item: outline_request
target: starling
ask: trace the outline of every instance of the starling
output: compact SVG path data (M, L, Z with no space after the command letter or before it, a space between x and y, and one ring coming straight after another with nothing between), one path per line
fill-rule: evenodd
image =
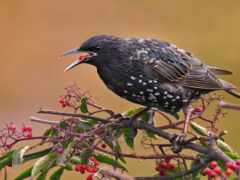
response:
M236 97L240 98L240 94L235 90L235 86L221 79L217 78L217 75L224 75L231 74L230 71L204 64L201 60L194 56L189 52L182 49L178 48L173 44L155 39L131 38L123 38L107 35L98 35L92 37L86 41L78 48L68 51L63 55L79 54L78 59L66 68L66 71L80 64L85 63L90 64L95 66L100 77L109 89L121 97L126 99L132 102L140 104L147 107L153 107L170 114L175 115L182 109L186 108L194 100L198 99L202 95L217 90L223 90Z

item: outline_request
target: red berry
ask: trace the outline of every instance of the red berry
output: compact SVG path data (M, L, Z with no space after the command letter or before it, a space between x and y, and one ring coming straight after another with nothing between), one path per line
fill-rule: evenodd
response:
M230 177L231 176L233 171L229 168L227 168L227 169L224 174L226 175L224 176Z
M213 171L210 171L207 175L210 177L215 177L216 175L217 174Z
M23 133L26 132L32 132L32 127L29 125L24 125L26 126L22 127L22 131Z
M159 163L159 167L162 169L167 169L168 167L168 163L164 162L160 162L162 163Z
M82 164L77 164L75 167L75 171L80 172L82 174L84 174L86 169L87 169L87 166Z
M236 165L240 166L240 160L236 160Z
M238 168L236 164L234 163L236 162L227 162L226 164L227 168L228 168L234 171Z
M106 144L102 144L101 146L104 150L106 148Z
M218 166L218 163L216 161L212 161L211 163L210 161L210 167L213 169Z
M87 167L87 169L86 170L90 173L96 173L98 170L98 168L94 167Z
M217 175L221 175L222 173L222 172L221 168L217 166L217 168L216 166L213 170Z
M166 172L162 170L159 172L160 177L161 176L166 176Z
M171 163L167 163L167 169L170 170L175 168L175 165Z
M89 175L86 180L93 180L93 175Z
M75 166L75 171L79 172L81 168L81 166L79 164Z
M97 161L95 157L91 157L90 160L93 162L94 166L98 166L100 163L98 160Z
M65 104L65 102L64 98L63 98L59 100L60 105L61 104Z
M202 174L205 176L205 175L209 175L210 174L212 170L211 169L207 167L207 168L204 169Z

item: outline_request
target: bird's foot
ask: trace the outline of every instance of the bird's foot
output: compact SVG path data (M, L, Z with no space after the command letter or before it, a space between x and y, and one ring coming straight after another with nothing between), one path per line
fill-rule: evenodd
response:
M172 150L174 153L178 153L181 152L182 148L182 145L184 145L185 139L187 135L184 133L180 133L182 134L176 134L172 141Z

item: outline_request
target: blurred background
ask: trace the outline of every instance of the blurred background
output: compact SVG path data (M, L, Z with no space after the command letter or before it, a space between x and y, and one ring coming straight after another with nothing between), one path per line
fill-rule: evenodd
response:
M89 91L96 99L98 103L118 111L123 111L136 105L128 102L115 95L107 89L97 75L95 68L88 65L82 65L72 71L66 73L62 72L66 66L73 61L72 57L59 61L58 56L66 50L76 47L91 36L98 34L110 34L125 37L151 37L172 42L183 48L188 50L208 64L223 67L234 72L234 75L225 78L240 87L240 55L239 51L240 47L239 37L240 27L239 21L240 17L240 1L233 1L205 0L197 1L187 0L183 1L175 0L168 1L164 0L123 0L119 1L115 0L93 1L73 0L69 1L49 0L36 1L30 0L4 0L0 4L0 68L0 126L11 121L15 121L19 124L28 123L29 116L34 115L40 106L53 109L60 109L58 98L64 92L64 88L75 82L83 89ZM233 111L221 122L221 126L229 132L226 138L239 153L239 133L240 123L239 114ZM147 167L139 172L140 163L130 162L130 173L139 175L148 173ZM226 100L236 103L240 101L227 95ZM47 127L37 125L39 131ZM66 175L66 177L81 177L76 175Z

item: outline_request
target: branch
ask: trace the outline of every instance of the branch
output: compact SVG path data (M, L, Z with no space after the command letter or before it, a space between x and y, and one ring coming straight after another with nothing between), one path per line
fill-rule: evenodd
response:
M105 123L111 122L105 119L94 116L84 115L83 114L69 113L61 112L49 110L40 109L37 113L45 114L58 115L72 117L76 117L86 119L91 119Z
M219 101L221 102L219 104L221 108L230 109L234 110L238 110L239 112L240 108L240 105L231 103L227 103L223 101Z
M154 159L163 159L170 158L168 159L178 158L190 160L198 160L198 159L191 156L177 154L173 154L161 155L160 154L156 155L142 155L130 154L118 152L118 153L113 152L102 149L98 147L97 146L96 150L101 151L101 152L115 156L120 156L128 158L141 159L145 160Z
M59 123L59 121L48 120L35 117L32 116L29 118L30 120L31 121L43 124L58 125Z

